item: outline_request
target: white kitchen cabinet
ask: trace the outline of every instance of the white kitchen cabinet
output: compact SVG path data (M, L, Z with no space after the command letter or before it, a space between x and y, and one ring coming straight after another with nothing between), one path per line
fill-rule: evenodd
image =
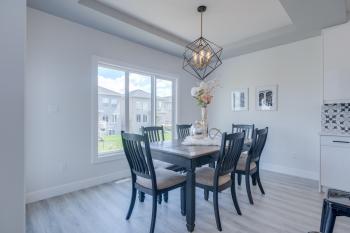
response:
M350 22L342 25L337 26L323 30L324 64L324 103L331 103L350 102L350 58L349 60L350 52Z
M323 136L321 136L321 152L320 181L321 187L334 188L347 191L350 191L350 137Z

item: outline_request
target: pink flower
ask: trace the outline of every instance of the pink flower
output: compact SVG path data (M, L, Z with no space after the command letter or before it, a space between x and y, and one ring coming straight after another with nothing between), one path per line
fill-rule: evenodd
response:
M217 80L211 80L213 81L205 82L201 82L199 86L200 87L193 87L191 90L191 95L197 100L197 104L202 107L206 107L207 105L211 103L213 97L212 93L213 94L215 88L219 87L219 84Z
M208 95L203 95L202 94L201 99L204 103L209 104L211 102L212 96Z

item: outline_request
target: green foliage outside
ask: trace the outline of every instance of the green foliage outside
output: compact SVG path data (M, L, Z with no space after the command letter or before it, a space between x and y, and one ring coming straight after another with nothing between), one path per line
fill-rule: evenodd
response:
M123 150L121 135L112 135L110 136L105 136L101 138L100 139L98 142L98 152L101 153L117 151L119 151ZM165 136L165 140L171 140L172 137L171 132L167 131L164 136Z

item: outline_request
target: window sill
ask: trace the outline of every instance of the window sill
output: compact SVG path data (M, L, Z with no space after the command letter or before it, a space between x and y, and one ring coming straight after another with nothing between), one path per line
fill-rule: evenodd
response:
M124 152L114 152L116 153L112 153L98 154L93 156L92 159L92 163L95 164L103 163L107 162L111 162L117 160L124 159L125 157L125 156Z

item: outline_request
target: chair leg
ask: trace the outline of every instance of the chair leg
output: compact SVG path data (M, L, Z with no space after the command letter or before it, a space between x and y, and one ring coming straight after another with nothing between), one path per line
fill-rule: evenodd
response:
M219 212L218 199L218 191L216 190L214 190L213 195L213 199L214 207L215 217L218 231L222 231L221 223L220 218Z
M256 173L256 177L258 184L259 188L262 194L265 195L265 192L262 185L259 172Z
M252 185L255 186L256 186L257 182L257 180L256 173L251 176L252 178Z
M129 220L131 216L135 203L136 197L136 190L133 186L132 191L132 193L131 200L128 212L126 218L126 220Z
M209 198L209 190L204 189L204 198L207 202Z
M158 197L158 204L161 204L162 202L162 194L159 194Z
M240 174L239 173L237 177L238 181L238 185L240 186L241 185L242 175Z
M164 195L164 202L167 203L168 203L168 192L165 192Z
M186 186L182 186L184 187L181 187L181 212L182 216L185 216L186 214Z
M145 198L145 193L144 193L140 191L138 191L138 197L140 202L144 202Z
M254 204L251 192L250 185L250 176L248 172L245 176L246 188L250 204L254 205L252 204Z
M154 233L156 219L157 209L157 195L155 194L153 195L152 208L152 216L150 229L150 233ZM159 196L161 196L160 194Z
M232 183L231 186L231 194L232 198L236 211L237 211L238 215L242 215L237 199L236 195L235 186L235 176L233 173L231 176Z

